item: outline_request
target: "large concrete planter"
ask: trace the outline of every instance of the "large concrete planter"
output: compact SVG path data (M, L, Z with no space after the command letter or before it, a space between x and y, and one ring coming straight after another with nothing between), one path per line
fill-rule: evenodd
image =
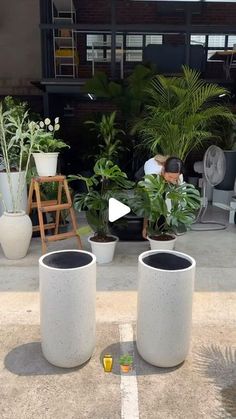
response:
M6 258L13 260L21 259L25 257L28 251L32 235L32 223L28 215L24 211L20 211L16 213L3 212L5 213L0 217L0 241L2 249Z
M15 200L16 200L19 185L23 185L24 182L24 187L22 196L21 200L18 204L18 209L21 210L26 211L27 209L27 190L26 181L24 180L25 176L25 172L21 172L11 172L10 175L12 188L12 192L14 196ZM10 187L8 179L8 176L6 172L1 172L0 175L0 192L2 196L0 200L0 215L4 214L4 209L3 200L8 211L12 211L13 209L12 195L11 194Z
M92 356L95 346L95 314L96 292L96 259L94 255L88 252L79 250L63 250L46 254L39 259L40 289L40 317L42 350L45 357L51 364L61 367L68 368L75 367L84 363Z
M195 268L195 260L188 255L174 251L151 251L143 252L139 257L138 311L137 318L137 347L138 351L144 360L153 365L160 367L172 367L178 365L186 359L189 350L191 333L192 309L192 299L194 286Z

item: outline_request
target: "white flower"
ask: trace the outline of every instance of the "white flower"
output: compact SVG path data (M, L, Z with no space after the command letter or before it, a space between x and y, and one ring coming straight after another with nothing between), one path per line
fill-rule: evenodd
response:
M54 127L54 130L57 131L60 129L60 125L58 124L57 123Z
M54 121L55 121L55 124L59 124L59 117L56 117Z
M54 129L55 128L51 125L48 126L49 131L51 131L51 133Z
M49 118L46 118L44 121L44 122L46 126L50 125L51 121Z
M43 128L44 127L44 123L45 122L41 121L39 123L40 128Z

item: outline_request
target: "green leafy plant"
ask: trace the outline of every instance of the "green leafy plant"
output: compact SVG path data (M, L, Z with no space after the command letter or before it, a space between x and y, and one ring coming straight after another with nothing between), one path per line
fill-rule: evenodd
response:
M37 124L33 121L29 121L28 116L28 111L20 115L11 111L3 111L2 103L0 103L0 144L4 167L6 172L13 206L13 212L16 212L20 210L20 204L22 197L29 168L30 158L34 143L35 143L37 135ZM13 188L11 175L12 165L12 157L14 154L14 163L17 170L20 173L18 183L16 197L13 192ZM15 150L13 154L11 149Z
M100 122L90 121L86 121L85 124L89 125L91 130L96 132L97 136L100 141L98 146L100 149L100 153L94 156L96 160L100 158L105 158L113 161L117 160L119 154L126 148L122 145L122 141L118 137L121 135L125 135L125 132L117 127L117 123L115 121L116 116L116 112L113 112L109 115L102 115Z
M94 231L97 238L102 241L105 240L109 232L108 222L108 214L109 198L113 197L121 200L124 198L125 194L124 190L133 188L134 183L128 180L126 174L120 170L120 168L111 161L103 158L96 162L94 169L94 174L90 177L84 177L80 175L74 176L69 176L69 180L81 180L85 182L87 191L88 192L76 194L74 200L74 206L77 211L86 210L87 221Z
M138 133L140 137L141 142L140 146L154 155L160 152L165 155L173 155L185 160L188 155L193 149L201 146L204 141L209 140L212 136L212 132L210 128L210 123L220 117L230 121L235 121L235 117L227 107L217 103L219 95L228 95L227 90L214 84L210 84L200 79L200 73L187 67L183 67L183 75L180 77L172 77L168 78L162 75L155 76L146 90L147 100L143 114L134 122L132 133Z
M139 114L143 104L145 101L146 93L145 88L147 87L155 72L153 67L148 67L138 63L135 67L131 75L122 81L118 82L110 81L105 73L101 72L97 72L93 78L87 81L84 87L84 91L94 95L98 98L102 98L110 100L114 103L125 119L126 122L131 118Z
M129 366L133 364L133 356L129 354L125 354L121 356L120 356L119 360L119 364L122 365Z
M46 117L44 121L40 121L36 126L37 131L37 135L36 140L33 147L33 152L42 152L44 153L55 152L63 148L70 147L63 141L55 138L55 133L60 129L59 118L57 117L54 121L54 125L52 124L50 119Z
M184 225L188 229L194 221L197 209L200 207L200 195L193 185L184 183L179 185L171 184L165 181L164 177L153 175L146 175L143 180L139 182L135 191L134 196L130 202L131 207L136 214L145 218L149 221L148 234L154 236L171 233L175 232L180 225Z

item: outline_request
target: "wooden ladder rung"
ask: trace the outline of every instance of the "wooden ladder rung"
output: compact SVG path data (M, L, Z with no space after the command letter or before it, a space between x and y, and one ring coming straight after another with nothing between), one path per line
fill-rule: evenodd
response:
M66 177L62 175L57 175L59 176L42 177L44 176L40 177L36 177L35 180L35 182L42 183L59 182L63 182L66 178Z
M50 223L48 224L44 224L44 230L55 228L56 224L54 223ZM40 230L40 226L34 226L33 228L33 232L41 231Z
M48 200L46 201L41 201L41 206L50 206L55 205L57 204L57 200ZM31 207L32 208L36 208L38 207L37 202L32 202Z
M50 212L62 210L66 209L70 209L72 205L73 204L67 203L65 204L61 204L48 206L40 207L38 208L43 212Z
M61 240L73 237L76 237L77 236L74 231L69 231L69 232L57 234L52 236L47 236L46 241L51 241L49 242L54 241Z

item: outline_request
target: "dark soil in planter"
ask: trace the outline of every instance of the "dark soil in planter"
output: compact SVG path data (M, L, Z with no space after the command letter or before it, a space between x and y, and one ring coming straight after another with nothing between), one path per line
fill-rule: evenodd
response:
M91 237L90 240L98 243L100 242L101 243L107 243L116 241L116 238L115 238L111 236L102 237L98 236L93 236L95 237Z
M153 235L149 236L152 240L165 241L169 241L174 239L175 237L171 235L167 234L162 234L158 235Z
M143 257L143 262L147 265L154 268L158 269L169 270L180 270L185 269L191 266L192 264L189 260L179 256L170 253L166 253L162 252L164 253L158 253L152 254L144 258Z
M88 254L82 252L70 251L62 251L64 252L55 253L48 255L43 258L43 263L49 267L60 269L70 269L85 266L92 262L92 257Z

